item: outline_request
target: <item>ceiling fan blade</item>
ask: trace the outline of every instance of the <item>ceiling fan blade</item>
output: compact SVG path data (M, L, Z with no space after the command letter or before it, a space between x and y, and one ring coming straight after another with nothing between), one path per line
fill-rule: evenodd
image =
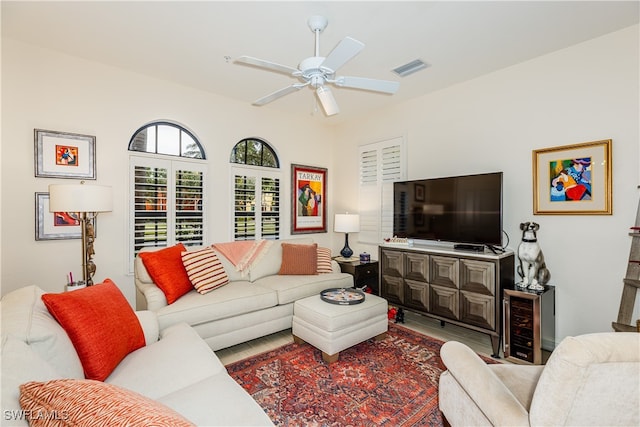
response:
M350 37L345 37L328 55L320 66L320 68L325 68L334 72L345 64L359 53L365 46L363 43Z
M280 89L276 91L253 102L252 105L257 106L261 106L276 100L284 96L297 91L306 86L306 84L296 84Z
M394 94L398 89L401 83L393 81L381 80L359 77L342 76L335 79L333 82L336 86L341 87L357 89Z
M247 56L242 56L234 60L234 62L243 65L247 65L272 71L284 74L291 76L295 72L300 71L296 68L283 65L260 59Z
M334 97L329 87L323 86L319 86L316 91L316 94L327 116L331 116L337 114L340 110Z

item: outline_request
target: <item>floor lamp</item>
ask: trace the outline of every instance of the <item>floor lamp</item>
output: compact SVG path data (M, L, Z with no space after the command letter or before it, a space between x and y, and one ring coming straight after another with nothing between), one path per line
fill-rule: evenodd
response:
M82 242L82 270L84 283L88 286L93 284L92 278L96 270L96 266L92 259L95 252L93 243L95 239L94 220L99 212L108 212L112 210L112 204L113 196L111 187L94 185L86 185L83 180L80 184L73 184L49 185L49 212L69 212L78 213L80 223Z
M360 220L359 215L355 214L350 214L336 214L334 222L334 232L345 232L345 244L343 248L340 253L342 257L346 258L350 258L353 254L353 250L349 247L348 240L348 233L353 232L360 232Z

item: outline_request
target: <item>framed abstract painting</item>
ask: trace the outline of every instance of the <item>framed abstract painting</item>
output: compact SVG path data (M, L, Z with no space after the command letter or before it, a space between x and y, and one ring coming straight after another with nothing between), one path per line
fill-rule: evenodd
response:
M83 179L96 179L96 137L94 136L34 129L35 166L35 177Z
M612 168L611 164L612 150L612 141L610 139L537 150L533 150L533 172L534 214L565 215L612 215Z

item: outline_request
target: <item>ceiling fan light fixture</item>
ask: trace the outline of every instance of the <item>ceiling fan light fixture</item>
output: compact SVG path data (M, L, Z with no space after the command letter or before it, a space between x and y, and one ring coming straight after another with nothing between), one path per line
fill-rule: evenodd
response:
M337 114L340 110L334 97L329 87L323 86L317 87L316 93L325 112L326 116L331 116Z

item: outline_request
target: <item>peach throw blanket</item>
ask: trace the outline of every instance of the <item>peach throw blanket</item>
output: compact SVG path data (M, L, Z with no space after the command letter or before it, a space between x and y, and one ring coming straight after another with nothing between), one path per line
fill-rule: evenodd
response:
M211 246L222 254L235 266L237 271L243 272L248 269L261 258L273 242L266 240L259 240L255 241L238 241L214 244Z

